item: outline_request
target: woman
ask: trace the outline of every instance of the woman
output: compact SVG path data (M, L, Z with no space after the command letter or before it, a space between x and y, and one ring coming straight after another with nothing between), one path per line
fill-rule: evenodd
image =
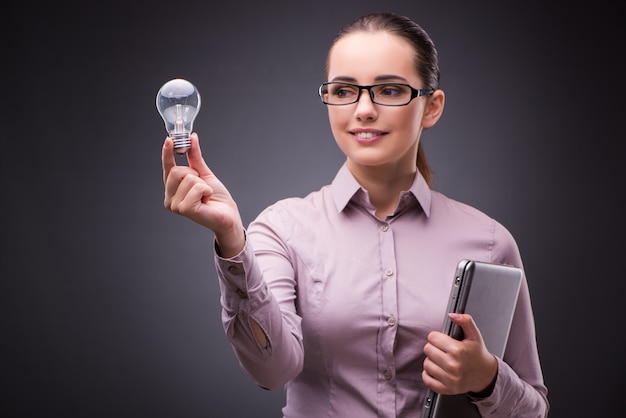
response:
M504 359L489 353L471 316L462 314L451 318L464 329L465 338L459 342L439 332L455 268L461 258L523 266L514 237L501 224L477 210L431 190L430 171L419 142L422 131L435 125L443 112L445 97L440 87L437 52L427 33L406 17L383 13L364 16L343 29L332 44L326 62L327 81L320 88L320 97L327 106L332 135L347 159L331 184L302 198L283 199L267 208L245 230L237 206L228 191L205 164L195 133L188 156L189 166L176 166L170 138L166 138L162 154L166 208L212 230L215 235L215 261L219 277L224 328L244 371L259 385L270 390L286 386L285 417L419 417L427 388L446 394L467 393L483 416L546 417L548 405L536 344L534 322L527 284L524 278Z

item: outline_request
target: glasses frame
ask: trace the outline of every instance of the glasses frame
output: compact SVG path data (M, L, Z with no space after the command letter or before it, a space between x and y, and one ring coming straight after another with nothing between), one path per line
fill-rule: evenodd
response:
M318 94L322 102L327 105L336 106L341 106L353 104L359 101L363 90L367 90L371 99L372 103L384 106L390 106L395 107L408 105L411 101L417 97L434 94L435 89L416 89L408 84L404 83L391 82L385 83L380 83L369 85L361 85L345 82L323 82L318 89ZM381 103L376 101L372 90L374 87L383 86L383 85L402 86L410 88L411 92L411 96L407 102L402 104L389 104ZM347 103L330 103L324 100L322 91L325 87L334 84L338 84L356 87L358 90L355 100Z

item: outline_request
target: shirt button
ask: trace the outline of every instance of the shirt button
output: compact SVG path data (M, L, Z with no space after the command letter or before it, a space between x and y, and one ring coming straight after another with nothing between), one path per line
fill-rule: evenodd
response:
M396 319L393 317L389 317L387 321L389 326L394 326L396 323Z
M392 276L393 274L393 270L390 268L385 270L385 275L388 276Z
M228 272L234 275L239 274L240 269L236 266L229 266L228 268Z
M392 378L392 374L391 371L387 370L386 369L383 373L383 375L386 380L390 380Z
M389 228L389 225L387 224L385 224L381 226L381 230L384 232L387 232Z

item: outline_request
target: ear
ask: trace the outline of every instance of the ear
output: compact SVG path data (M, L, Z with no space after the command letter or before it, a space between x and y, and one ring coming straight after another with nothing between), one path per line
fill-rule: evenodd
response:
M425 128L429 128L435 125L441 116L443 112L445 100L445 93L439 89L434 92L428 97L424 113L422 120L422 126Z

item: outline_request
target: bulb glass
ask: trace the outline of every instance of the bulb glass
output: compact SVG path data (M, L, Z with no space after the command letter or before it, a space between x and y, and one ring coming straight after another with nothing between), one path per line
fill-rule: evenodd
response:
M156 96L156 105L157 109L165 123L165 128L174 143L174 149L177 154L185 154L190 148L190 141L189 137L193 129L193 124L200 108L201 100L199 92L193 84L186 80L178 78L169 81L162 86Z

